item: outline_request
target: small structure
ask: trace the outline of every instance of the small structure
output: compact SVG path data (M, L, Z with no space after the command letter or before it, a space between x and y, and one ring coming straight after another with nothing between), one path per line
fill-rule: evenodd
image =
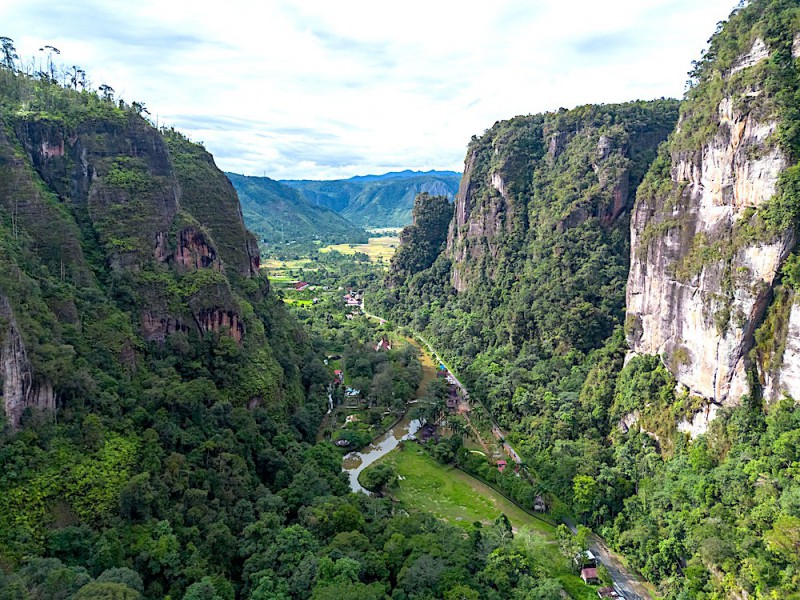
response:
M307 282L299 281L295 283L294 288L297 291L302 291L309 287L310 284Z
M360 420L358 416L354 414L352 414L347 416L345 422L346 424L359 422L359 420Z
M507 461L500 459L502 460L498 460L496 464L499 472L503 472L507 466Z
M426 442L433 438L436 438L436 426L430 423L426 423L419 431L419 439L424 442Z
M360 394L360 390L348 387L347 387L345 392L346 396L351 397L352 397L356 396Z
M387 350L387 351L392 349L392 345L388 337L384 334L382 338L376 346L376 351Z
M612 598L619 599L623 597L618 594L612 587L602 587L597 590L598 598Z
M350 445L350 441L346 439L340 439L333 443L339 447L347 447Z
M537 495L534 500L533 509L536 512L547 512L547 507L546 503L544 499L541 495Z
M594 585L600 583L598 576L596 567L586 567L581 570L581 577L587 585Z
M353 320L354 316L353 314L346 314L346 319L351 320Z
M339 383L343 383L344 379L343 378L343 374L342 370L341 370L336 369L334 372L335 377L338 382Z

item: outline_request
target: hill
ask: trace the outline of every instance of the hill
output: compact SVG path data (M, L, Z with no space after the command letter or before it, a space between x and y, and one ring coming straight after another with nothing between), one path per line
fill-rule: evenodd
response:
M280 182L300 191L312 203L327 207L339 213L353 222L365 227L401 227L411 223L415 196L421 193L427 193L433 196L445 196L452 199L457 192L461 175L448 171L433 171L425 172L403 171L378 175L359 176L343 180L320 181L310 180L288 180Z
M268 252L274 245L303 244L319 241L324 245L339 243L366 243L367 235L365 231L331 209L309 202L298 190L266 177L251 177L230 173L226 173L237 192L241 203L243 217L248 228L255 233Z

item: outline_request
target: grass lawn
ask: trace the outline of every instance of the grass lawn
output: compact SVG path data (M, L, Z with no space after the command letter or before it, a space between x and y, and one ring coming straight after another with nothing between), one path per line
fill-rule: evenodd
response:
M388 262L394 254L400 243L399 237L387 236L388 237L369 238L368 244L338 244L325 247L320 249L320 252L328 252L334 250L346 255L351 255L360 252L367 254L372 262L378 262L381 258L384 262Z
M548 524L537 520L495 491L462 471L438 463L423 451L417 444L408 442L402 449L394 450L379 461L393 465L402 479L392 493L408 509L428 512L455 525L467 528L475 521L491 524L502 512L507 516L515 530L529 530L535 535L530 538L537 548L535 553L540 564L553 576L557 578L572 598L579 600L589 600L597 597L595 589L584 585L582 580L570 570L567 560L561 555L555 540L555 528Z
M404 478L393 494L406 506L434 514L440 518L465 527L476 521L491 523L502 513L506 514L515 529L526 527L551 537L555 534L555 528L533 518L494 490L463 472L440 464L425 453L416 443L406 443L403 450L390 453L383 460L394 466L400 476Z

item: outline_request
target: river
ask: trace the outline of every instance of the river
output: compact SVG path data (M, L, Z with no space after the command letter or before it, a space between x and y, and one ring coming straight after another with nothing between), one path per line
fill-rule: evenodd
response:
M410 438L420 429L421 425L418 420L412 420L407 412L405 416L389 430L377 438L368 446L357 452L351 452L344 457L343 464L343 470L348 473L351 489L355 492L370 493L358 483L358 475L367 467L396 448L400 441ZM406 336L405 340L420 351L419 359L422 366L422 377L416 393L416 398L420 398L424 393L429 382L436 377L437 365L423 347L414 339Z
M348 453L343 459L343 469L349 476L351 489L355 492L370 493L358 483L358 475L367 467L396 448L400 441L409 439L420 429L420 422L409 418L407 413L397 424L388 431L374 440L371 444L361 451Z

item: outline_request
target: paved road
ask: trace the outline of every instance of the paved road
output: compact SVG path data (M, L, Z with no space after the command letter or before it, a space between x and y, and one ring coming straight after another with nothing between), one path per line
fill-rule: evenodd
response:
M590 549L607 568L614 582L615 587L623 594L626 600L652 600L652 596L644 584L642 578L624 566L619 556L609 549L602 538L595 534L591 534L590 543ZM426 339L417 333L413 335L421 340L440 364L445 365L466 398L468 398L468 391L445 362L441 358L436 351ZM365 309L362 301L361 309L366 316L378 320L382 325L386 320L370 313ZM484 405L485 412L490 416L493 426L493 431L502 432L489 411ZM574 534L577 529L569 520L565 520L567 525ZM512 447L508 445L513 457L519 462L516 452Z
M599 536L593 533L589 537L589 549L608 570L613 580L615 588L624 595L626 600L652 600L652 596L644 583L643 579L622 564L620 557L608 548L604 540ZM568 519L564 519L565 523L574 535L577 531L575 525Z

